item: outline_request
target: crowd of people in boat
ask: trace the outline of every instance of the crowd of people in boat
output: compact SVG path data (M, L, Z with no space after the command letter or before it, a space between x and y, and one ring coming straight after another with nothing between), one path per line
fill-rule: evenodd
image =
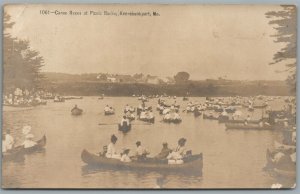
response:
M14 91L5 95L4 96L3 101L3 105L10 106L31 106L44 105L48 102L44 100L43 101L42 97L44 93L41 91L36 92L27 90L28 89L23 90L19 88L16 88Z
M104 108L104 111L105 115L111 115L115 114L115 111L113 107L108 105L107 104Z
M118 140L117 136L113 134L111 137L109 145L103 146L103 151L98 154L102 157L106 157L107 158L120 160L122 162L133 162L131 161L141 162L154 161L152 160L159 161L168 161L168 164L180 164L184 163L183 158L188 156L192 154L191 150L187 151L185 145L187 140L185 138L181 138L178 140L178 144L176 148L174 149L170 149L167 142L162 143L162 148L160 152L155 156L151 158L147 156L151 153L142 145L141 141L137 141L136 143L136 147L135 151L131 151L130 149L126 148L125 148L120 152L118 152L116 148L117 140Z
M16 143L15 139L12 135L10 130L8 128L4 133L2 140L2 153L7 153L14 149L16 147ZM37 142L33 140L34 136L31 132L31 126L27 126L29 125L25 126L22 129L23 142L19 145L22 146L25 148L29 148L34 146L38 143Z

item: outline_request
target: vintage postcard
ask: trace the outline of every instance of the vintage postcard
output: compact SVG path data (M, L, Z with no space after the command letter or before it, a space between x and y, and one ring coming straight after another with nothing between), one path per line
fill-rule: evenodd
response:
M3 7L3 94L2 157L2 188L11 189L15 188L118 189L245 189L253 188L276 189L296 188L296 19L297 13L296 6L290 5L133 5L111 4L78 5L66 4L8 4Z

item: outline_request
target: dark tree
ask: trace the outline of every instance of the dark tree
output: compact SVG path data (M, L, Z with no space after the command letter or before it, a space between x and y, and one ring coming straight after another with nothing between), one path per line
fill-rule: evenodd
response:
M190 73L184 72L178 72L174 77L175 82L178 83L183 83L189 80L190 75L188 74Z
M4 75L3 73L4 79L4 92L12 92L15 88L28 89L30 90L39 88L39 81L44 77L40 74L40 70L44 62L42 58L37 51L30 49L29 42L25 40L21 40L17 38L11 36L7 31L13 27L14 23L10 21L11 17L4 11L4 20L3 24L4 28L3 47L3 65Z
M297 22L296 19L297 18L296 11L296 6L288 5L290 6L282 5L282 10L278 11L270 11L265 14L267 18L271 18L269 24L274 25L274 29L277 29L277 34L273 35L275 42L280 43L285 43L284 47L276 53L274 54L273 61L269 64L276 64L280 62L286 62L286 68L285 72L289 72L289 75L287 79L288 83L292 86L294 92L296 88L296 31Z

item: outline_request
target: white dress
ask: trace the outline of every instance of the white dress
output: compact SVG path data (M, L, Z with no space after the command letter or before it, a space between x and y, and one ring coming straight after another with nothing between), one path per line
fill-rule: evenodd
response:
M119 159L122 157L118 154L117 153L115 147L116 146L112 143L110 143L107 148L107 149L106 157L108 158L112 158Z

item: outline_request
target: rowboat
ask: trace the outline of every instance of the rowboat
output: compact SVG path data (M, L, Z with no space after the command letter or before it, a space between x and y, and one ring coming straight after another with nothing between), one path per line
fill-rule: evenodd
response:
M37 141L37 144L29 148L24 148L24 145L18 146L9 151L5 153L2 153L2 158L5 160L12 160L17 159L17 158L26 154L30 154L36 152L37 152L43 149L46 144L46 136L44 135L41 139Z
M268 130L273 129L273 127L269 125L267 125L261 126L257 124L248 123L247 125L240 123L225 123L226 129L248 129L263 130Z
M117 159L113 159L95 155L91 153L84 149L81 154L82 161L92 167L99 168L112 168L116 170L131 170L146 171L171 172L194 173L201 173L203 166L203 157L202 153L183 158L184 164L168 164L168 160L161 160L150 158L144 161L121 162L121 161Z
M124 133L130 131L131 129L131 124L127 125L124 125L118 124L118 130L124 132Z
M83 110L78 108L76 108L72 110L71 113L72 115L77 116L82 114Z

